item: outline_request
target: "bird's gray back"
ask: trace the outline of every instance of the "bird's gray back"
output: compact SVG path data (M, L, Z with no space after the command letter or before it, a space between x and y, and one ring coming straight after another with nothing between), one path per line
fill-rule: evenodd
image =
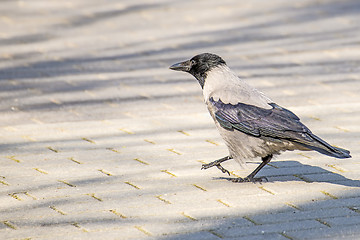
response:
M216 108L209 100L220 101L225 104L230 104L235 105L239 103L250 105L264 109L272 109L271 105L272 101L262 93L249 85L241 79L225 65L219 67L212 69L207 75L203 90L204 100L212 117L214 120L217 127L229 150L230 155L242 165L248 160L258 157L264 157L270 154L277 154L284 150L292 150L302 148L302 147L289 141L281 141L270 138L261 138L252 136L241 131L230 131L219 124L215 116Z
M204 101L207 102L211 97L215 100L221 99L223 103L229 103L234 104L241 103L250 104L259 107L266 108L270 109L272 107L267 104L272 102L269 98L259 91L246 83L245 81L241 79L232 71L225 65L220 66L215 68L208 72L204 86L203 93L204 97Z

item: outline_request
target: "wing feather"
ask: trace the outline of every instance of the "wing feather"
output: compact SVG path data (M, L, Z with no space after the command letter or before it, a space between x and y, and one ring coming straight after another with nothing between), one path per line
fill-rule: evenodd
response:
M257 137L263 137L267 139L282 140L288 140L292 142L300 144L308 148L324 154L340 158L350 157L349 152L343 149L334 147L330 145L323 140L312 133L305 125L301 123L299 118L292 112L273 103L268 103L273 108L267 109L258 107L251 105L241 103L235 104L237 105L223 103L220 98L217 102L211 97L209 101L215 109L215 118L223 128L232 131L236 130Z

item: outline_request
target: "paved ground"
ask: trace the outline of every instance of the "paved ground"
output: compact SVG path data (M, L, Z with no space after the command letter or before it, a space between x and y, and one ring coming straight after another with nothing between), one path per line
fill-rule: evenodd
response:
M360 58L360 1L184 1L120 1L110 0L34 1L2 1L0 9L0 214L0 239L262 239L360 239L360 234ZM351 150L353 159L338 160L310 152L292 152L281 155L260 173L270 181L262 184L235 184L219 178L224 176L218 169L200 170L201 165L226 155L227 151L202 101L200 88L192 76L168 70L169 65L203 52L212 52L221 55L236 72L281 105L293 110L316 133L331 143ZM231 162L223 165L235 176L244 176L257 165L251 162L246 170Z

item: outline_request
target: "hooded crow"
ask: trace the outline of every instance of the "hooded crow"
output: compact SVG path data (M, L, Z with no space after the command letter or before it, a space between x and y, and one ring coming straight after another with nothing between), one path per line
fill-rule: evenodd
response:
M229 150L229 155L225 157L207 164L202 164L202 169L206 169L215 166L225 173L230 175L228 170L224 169L220 163L234 158L241 165L252 159L259 157L263 160L261 163L254 171L244 178L232 178L231 181L236 182L251 182L262 181L262 178L255 178L255 175L271 160L273 156L288 150L301 150L306 151L313 150L326 155L337 158L350 158L350 152L344 149L332 146L311 132L300 120L294 113L276 104L262 93L246 83L245 81L240 78L228 67L223 59L215 54L205 53L194 56L189 60L172 65L170 69L178 71L188 72L196 78L202 89L205 103L217 127Z

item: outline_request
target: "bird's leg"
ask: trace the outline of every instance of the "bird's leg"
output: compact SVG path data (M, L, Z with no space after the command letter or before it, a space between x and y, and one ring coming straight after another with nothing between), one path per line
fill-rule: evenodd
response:
M237 178L230 180L233 182L261 182L263 178L254 178L254 177L266 164L270 162L273 156L274 155L268 155L262 158L262 163L251 173L246 177L244 178Z
M224 173L226 173L230 175L230 172L221 166L220 164L225 161L232 159L233 158L229 156L225 156L227 157L224 157L220 159L214 161L207 164L203 164L201 169L207 169L212 167L215 166Z

